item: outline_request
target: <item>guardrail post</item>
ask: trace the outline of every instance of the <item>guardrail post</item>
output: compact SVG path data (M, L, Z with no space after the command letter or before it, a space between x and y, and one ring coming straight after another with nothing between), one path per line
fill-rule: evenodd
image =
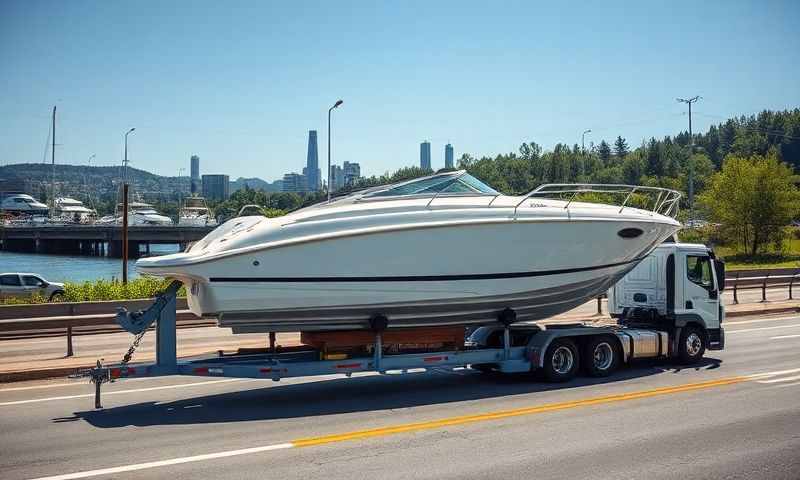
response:
M602 295L597 297L597 315L602 315Z
M769 275L769 273L767 273L764 278L762 285L762 297L761 302L766 302L766 290L767 282Z
M739 273L737 273L736 276L734 283L733 297L733 301L734 305L739 303L738 298L738 287Z
M788 298L789 300L793 300L793 285L794 281L798 274L794 274L790 279L789 288L789 296Z
M67 348L66 357L70 357L74 355L73 348L73 327L68 325L67 330Z

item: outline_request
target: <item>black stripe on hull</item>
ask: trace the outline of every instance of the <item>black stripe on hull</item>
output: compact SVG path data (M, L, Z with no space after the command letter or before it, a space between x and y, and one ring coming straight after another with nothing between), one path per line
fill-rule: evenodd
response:
M639 262L645 257L640 257L632 260L596 266L539 271L474 274L446 275L404 276L370 276L326 277L210 277L210 283L314 283L339 282L411 282L422 281L426 282L435 281L489 280L494 279L506 279L536 277L584 272L626 265Z

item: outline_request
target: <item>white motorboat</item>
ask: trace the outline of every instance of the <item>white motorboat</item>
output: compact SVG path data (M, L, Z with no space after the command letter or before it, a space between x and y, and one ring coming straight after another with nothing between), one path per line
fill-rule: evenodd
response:
M96 216L96 212L93 210L87 207L79 200L67 197L59 197L55 199L55 214L62 219L68 221L75 223L90 223Z
M152 205L142 202L135 201L129 203L128 208L129 214L128 225L173 226L174 222L170 217L160 214ZM123 220L120 212L124 210L122 204L118 204L114 215L108 215L99 219L96 223L101 224L122 224Z
M30 195L24 194L16 194L12 195L9 195L0 202L0 210L9 214L22 215L46 215L49 209L48 206L38 201Z
M218 316L220 326L233 328L234 333L358 329L370 328L370 319L379 314L388 317L388 328L440 325L484 324L496 321L499 312L514 309L517 321L542 319L563 312L600 295L682 226L675 219L680 193L666 189L612 185L544 185L523 196L502 195L463 171L441 174L359 192L275 218L255 216L233 218L181 253L138 260L136 266L140 273L180 279L187 287L189 308L197 315ZM625 197L617 206L577 200L590 196L597 198ZM650 208L634 208L630 202L650 200Z
M186 198L182 207L179 213L178 225L185 226L216 226L217 222L203 197L193 196Z

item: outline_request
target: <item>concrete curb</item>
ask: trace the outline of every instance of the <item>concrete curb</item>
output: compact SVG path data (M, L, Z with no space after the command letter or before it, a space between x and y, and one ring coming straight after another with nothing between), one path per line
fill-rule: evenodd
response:
M91 363L81 366L59 367L13 372L0 373L0 384L7 383L65 377L83 369L93 368L96 364ZM740 310L726 313L726 318L732 318L762 314L800 313L800 305L794 306L784 306L772 308L756 308L745 310ZM582 322L593 323L611 317L594 315L596 316L577 317L551 323L578 323ZM190 355L183 356L185 358L198 356L198 353L194 352ZM209 350L207 354L215 353L218 350Z

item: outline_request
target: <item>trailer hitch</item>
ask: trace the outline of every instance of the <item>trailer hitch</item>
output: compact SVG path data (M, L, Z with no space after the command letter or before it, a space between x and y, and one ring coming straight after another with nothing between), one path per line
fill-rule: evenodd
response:
M159 316L164 308L172 298L176 296L179 289L182 283L177 280L173 280L163 292L157 294L155 302L146 309L130 312L124 307L118 308L115 320L123 329L135 335L138 335L147 330L155 321Z

